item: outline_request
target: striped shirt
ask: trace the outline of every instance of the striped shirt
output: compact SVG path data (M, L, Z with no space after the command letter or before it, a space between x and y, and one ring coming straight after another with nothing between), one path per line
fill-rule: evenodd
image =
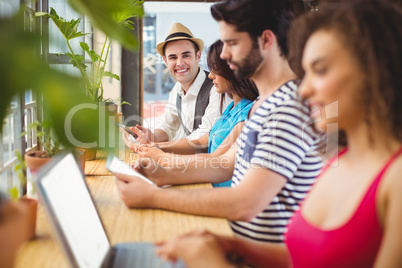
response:
M285 177L287 181L285 185L265 209L249 222L235 221L230 223L235 234L254 240L269 242L283 242L288 221L299 207L300 203L306 196L322 167L322 161L314 155L320 138L308 124L309 120L309 108L305 103L301 102L297 94L297 86L294 81L289 81L267 98L247 120L237 141L237 149L235 169L232 180L232 188L240 183L248 169L254 165L269 169Z

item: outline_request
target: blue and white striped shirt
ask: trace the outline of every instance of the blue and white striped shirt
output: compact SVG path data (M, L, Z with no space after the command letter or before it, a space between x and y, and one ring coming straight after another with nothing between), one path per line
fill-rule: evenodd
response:
M297 86L294 81L289 81L267 98L247 120L237 141L237 149L235 169L232 180L232 188L240 183L248 169L254 165L269 169L285 177L287 181L285 185L265 209L249 222L235 221L230 224L236 234L254 240L269 242L283 242L288 221L299 207L300 203L306 196L322 167L322 161L314 155L320 138L308 124L309 120L309 107L301 101L297 94Z

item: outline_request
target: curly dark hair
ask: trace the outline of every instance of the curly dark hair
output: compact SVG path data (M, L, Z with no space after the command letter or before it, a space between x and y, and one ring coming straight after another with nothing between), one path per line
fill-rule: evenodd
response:
M220 58L220 56L223 46L223 42L217 39L210 47L208 53L207 62L210 70L217 75L221 76L227 80L228 84L232 91L233 91L242 98L245 98L249 100L254 101L259 95L258 91L253 81L245 78L240 78L235 75L226 62ZM221 107L222 110L222 104Z
M363 97L365 105L365 119L370 129L374 120L383 123L385 129L395 137L398 141L402 142L402 25L402 9L389 1L381 0L370 0L362 1L356 0L321 9L317 12L307 14L296 19L289 33L290 51L289 60L295 73L302 78L304 74L300 64L303 50L308 39L315 31L322 30L334 32L339 40L350 52L356 60L364 76L364 92ZM373 140L369 131L369 139Z
M281 51L281 55L287 56L289 51L288 46L287 34L294 17L293 9L288 0L224 0L226 1L219 2L211 6L211 14L216 21L224 21L227 23L235 26L237 31L242 32L247 32L253 41L257 40L264 30L271 30L276 36Z

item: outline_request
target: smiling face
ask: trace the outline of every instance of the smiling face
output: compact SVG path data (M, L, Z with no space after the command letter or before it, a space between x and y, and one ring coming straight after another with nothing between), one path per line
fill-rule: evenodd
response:
M221 54L221 59L226 60L229 66L235 73L238 77L249 78L253 75L255 71L262 61L263 60L258 47L258 42L253 42L250 36L247 32L238 32L234 25L229 24L224 21L219 21L219 25L220 37L224 45Z
M364 121L363 87L364 77L362 72L356 61L351 54L339 40L338 36L332 31L319 30L310 36L307 42L304 50L302 64L305 71L305 75L299 89L300 93L303 98L308 98L312 111L312 115L317 129L326 131L328 124L334 123L338 123L338 128L344 130L355 126Z
M179 40L177 41L172 41L167 43L165 49L165 55L163 58L171 74L177 81L181 83L184 89L187 90L191 85L196 77L198 73L199 66L198 65L200 61L201 53L199 50L196 54L194 46L192 42L187 40Z

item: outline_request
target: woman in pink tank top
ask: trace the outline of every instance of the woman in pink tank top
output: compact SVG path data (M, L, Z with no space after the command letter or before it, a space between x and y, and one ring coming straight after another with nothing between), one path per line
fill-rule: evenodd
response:
M326 132L335 127L346 135L347 147L330 160L299 210L289 222L285 245L251 242L238 238L218 236L207 232L201 232L185 236L166 243L159 250L159 254L168 259L183 258L189 267L197 267L197 260L208 260L208 267L231 267L230 261L241 261L256 267L402 267L402 106L402 8L380 1L351 1L351 3L336 4L329 10L319 8L318 12L303 16L294 22L290 37L296 47L292 52L298 58L298 52L303 55L301 62L305 73L300 88L300 95L309 101L315 126L319 130Z

